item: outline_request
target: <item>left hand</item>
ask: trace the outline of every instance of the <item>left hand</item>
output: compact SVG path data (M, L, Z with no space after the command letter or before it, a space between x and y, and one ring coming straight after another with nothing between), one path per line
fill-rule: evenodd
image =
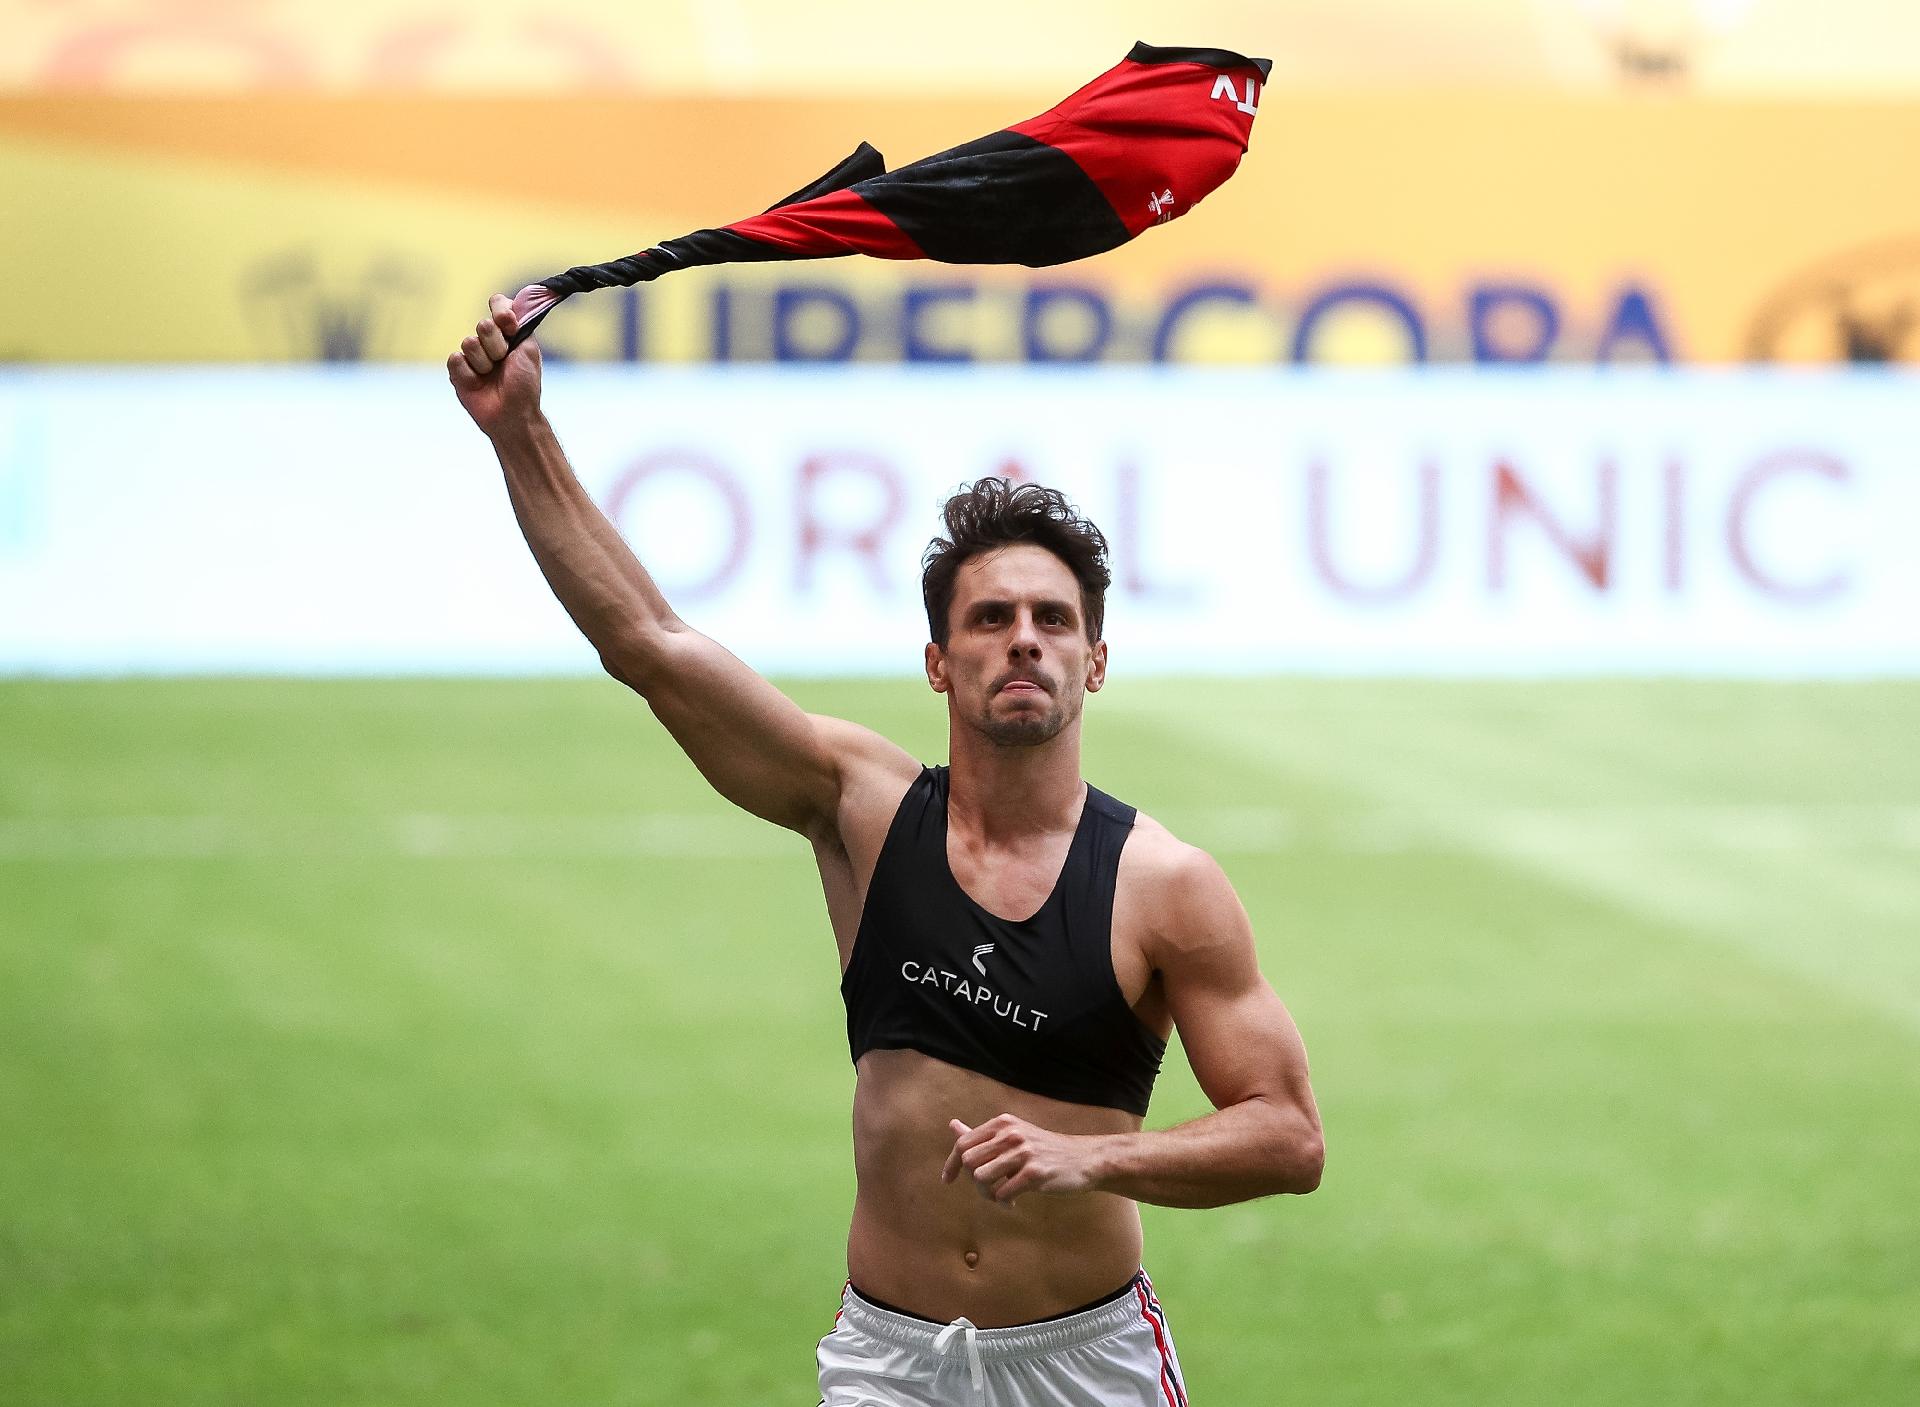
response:
M952 1182L967 1173L983 1196L1009 1206L1024 1192L1074 1193L1092 1190L1095 1178L1093 1156L1099 1141L1094 1137L1054 1133L1009 1114L1002 1114L974 1128L956 1119L948 1122L956 1140L942 1171L942 1182Z

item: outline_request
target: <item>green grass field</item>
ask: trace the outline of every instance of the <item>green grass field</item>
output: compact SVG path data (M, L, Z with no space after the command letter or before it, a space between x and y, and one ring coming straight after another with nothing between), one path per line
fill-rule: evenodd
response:
M812 1345L833 1319L850 1194L847 1066L833 952L805 847L713 800L639 703L610 682L131 682L0 686L0 1403L373 1407L813 1403ZM1091 706L1088 775L1220 855L1254 915L1267 970L1305 1031L1329 1136L1329 1170L1318 1194L1201 1213L1148 1210L1149 1256L1199 1404L1914 1404L1920 1382L1920 685L1119 682ZM914 686L865 683L797 687L807 706L863 720L931 758L944 746L940 705ZM1173 1054L1149 1123L1166 1124L1205 1107Z

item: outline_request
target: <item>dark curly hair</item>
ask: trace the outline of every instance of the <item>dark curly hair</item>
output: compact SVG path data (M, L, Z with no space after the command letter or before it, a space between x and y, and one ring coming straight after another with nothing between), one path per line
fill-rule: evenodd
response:
M1106 537L1057 490L1032 484L1015 484L1003 477L987 477L961 487L943 506L946 536L933 539L923 557L923 594L932 641L945 648L950 634L950 610L958 569L974 556L1016 543L1030 543L1045 548L1063 561L1079 582L1088 641L1099 641L1103 626L1105 593L1111 582Z

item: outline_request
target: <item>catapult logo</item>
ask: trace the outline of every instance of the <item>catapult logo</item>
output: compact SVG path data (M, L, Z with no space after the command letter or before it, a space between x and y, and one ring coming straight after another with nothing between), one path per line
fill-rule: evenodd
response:
M900 973L904 981L919 986L928 986L944 992L955 1000L990 1012L994 1016L1029 1031L1038 1032L1048 1013L1034 1009L994 991L983 981L974 981L954 972L912 960L902 962ZM983 957L992 951L993 944L985 944L975 949L971 960L974 967L984 975Z
M429 267L398 253L382 253L348 275L322 270L318 257L308 251L289 251L258 261L242 276L239 293L260 348L270 356L293 361L348 362L398 359L426 326L435 280Z
M1920 361L1920 235L1832 255L1794 274L1763 301L1749 325L1745 353L1750 361L1829 361L1859 364L1886 364Z

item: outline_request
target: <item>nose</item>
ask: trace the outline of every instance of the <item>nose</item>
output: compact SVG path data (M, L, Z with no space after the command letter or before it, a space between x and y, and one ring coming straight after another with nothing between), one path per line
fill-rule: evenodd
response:
M1041 654L1041 637L1032 611L1023 608L1018 613L1009 643L1009 659L1015 661L1037 661Z

